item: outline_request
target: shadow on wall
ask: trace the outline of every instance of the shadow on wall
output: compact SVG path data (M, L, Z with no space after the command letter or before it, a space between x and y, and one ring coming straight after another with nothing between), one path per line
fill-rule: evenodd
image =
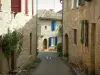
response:
M35 61L36 55L36 17L35 16L31 18L24 26L25 27L18 29L20 30L17 30L23 34L23 48L20 54L16 59L16 69L20 70L18 69L24 69L22 68L26 65L24 64L27 64L31 56ZM0 74L3 73L8 73L9 71L8 64L7 66L7 61L3 53L2 54L2 50L0 47ZM30 47L30 45L30 33L32 33L32 42ZM30 48L31 47L33 48Z

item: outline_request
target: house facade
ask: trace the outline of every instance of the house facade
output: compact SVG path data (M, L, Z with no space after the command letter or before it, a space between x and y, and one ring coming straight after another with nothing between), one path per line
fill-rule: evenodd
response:
M100 37L99 38L100 34L100 0L62 0L64 1L63 4L64 4L63 7L63 55L67 57L68 57L68 61L71 63L75 64L77 67L81 67L83 72L87 74L88 75L99 75L100 73L100 59L99 61L100 55L100 39L99 41Z
M12 31L16 30L22 33L23 39L22 37L23 41L23 48L19 56L17 58L15 54L16 59L15 57L14 61L15 62L14 64L14 71L15 69L18 70L23 69L23 68L28 62L31 57L34 59L36 58L36 18L35 13L36 13L34 8L36 7L35 4L36 4L34 0L0 0L0 35L2 36L7 33L7 30L8 28ZM0 48L0 74L4 73L8 73L9 71L7 60L5 56L2 51L2 48ZM0 38L1 40L2 38L2 37Z
M39 51L45 51L56 50L56 47L57 43L61 42L61 37L58 36L59 25L60 26L62 26L62 22L61 24L62 18L60 13L57 13L52 10L39 10L38 13L38 33L37 31L38 35L38 47Z

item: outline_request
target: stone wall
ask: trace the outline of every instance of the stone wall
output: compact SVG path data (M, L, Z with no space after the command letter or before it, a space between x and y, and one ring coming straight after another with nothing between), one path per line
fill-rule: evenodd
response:
M39 50L43 50L43 43L44 39L47 39L47 47L49 50L49 37L54 37L58 36L58 30L60 25L61 27L61 21L59 20L56 21L56 26L57 24L56 29L57 30L53 31L51 30L51 26L52 20L44 20L40 19L39 21L38 19L38 33L37 31L38 35L38 48ZM58 41L59 40L58 42L62 41L61 40L59 37ZM39 36L43 35L43 37L42 38ZM47 26L47 29L45 29L45 26Z
M99 37L100 31L99 33L100 27L99 23L100 24L99 20L100 18L100 0L93 0L89 2L85 2L85 5L73 8L72 10L71 7L71 0L64 0L64 9L63 14L64 12L63 19L64 19L63 22L63 30L64 28L63 33L64 31L63 36L63 45L64 43L63 50L63 55L66 52L65 47L65 34L68 34L69 42L69 62L73 63L77 65L80 65L80 62L84 67L84 68L88 70L89 74L91 74L90 72L93 67L94 64L92 64L92 61L95 61L95 71L96 75L100 74L99 73L100 63L99 65L100 61L99 59L100 57L99 44L100 40L99 42ZM88 47L85 47L85 44L83 44L80 42L81 38L81 21L84 20L88 20L89 24L89 42L88 40L89 44ZM94 43L95 47L94 51L92 49L92 32L93 30L91 29L93 24L97 25L96 26L95 45ZM74 44L74 33L73 29L77 29L77 45ZM94 56L95 60L93 60L92 54L93 54L94 52L95 57Z

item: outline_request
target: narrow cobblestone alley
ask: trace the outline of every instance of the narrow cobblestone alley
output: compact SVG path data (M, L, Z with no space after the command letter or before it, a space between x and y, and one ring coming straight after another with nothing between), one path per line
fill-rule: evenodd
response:
M71 69L65 64L64 63L64 62L57 57L57 53L55 52L40 52L38 56L41 60L41 62L39 66L37 67L36 71L30 73L29 75L75 75ZM48 60L47 58L48 55ZM51 60L50 58L51 56Z

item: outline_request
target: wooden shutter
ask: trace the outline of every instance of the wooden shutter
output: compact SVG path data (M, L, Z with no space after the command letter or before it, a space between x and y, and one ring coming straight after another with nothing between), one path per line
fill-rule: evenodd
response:
M21 0L11 0L11 11L16 12L14 13L21 12Z
M49 46L51 46L51 37L49 37Z
M57 45L58 39L59 38L55 37L55 45Z
M28 0L25 0L25 13L27 16L28 12Z

